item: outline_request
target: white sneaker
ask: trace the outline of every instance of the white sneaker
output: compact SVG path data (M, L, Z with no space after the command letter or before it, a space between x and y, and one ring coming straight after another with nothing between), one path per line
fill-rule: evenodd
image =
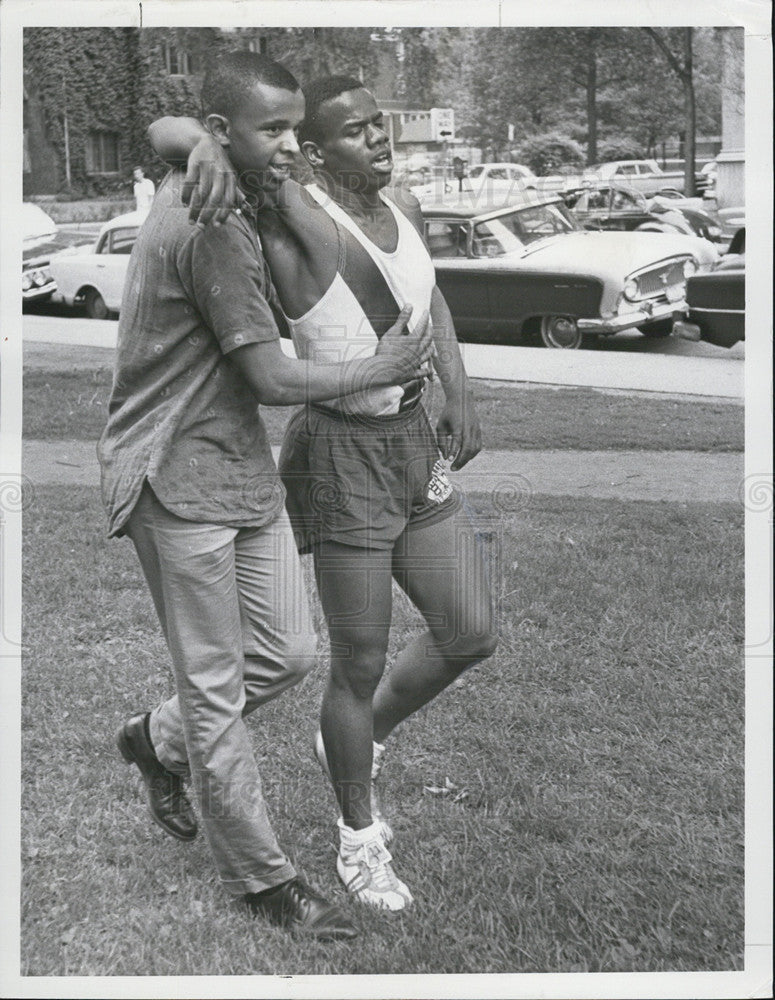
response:
M413 898L409 889L395 874L392 867L392 857L380 837L377 822L364 830L356 831L346 826L340 816L338 822L340 837L340 847L337 857L337 871L347 891L360 901L378 908L399 911L412 904Z
M376 783L381 771L386 753L385 747L381 744L374 742L370 789L370 809L372 818L378 825L382 842L387 845L392 842L394 835L391 827L382 810L380 796ZM314 752L320 766L326 776L331 781L331 776L326 756L322 733L318 729L314 741Z

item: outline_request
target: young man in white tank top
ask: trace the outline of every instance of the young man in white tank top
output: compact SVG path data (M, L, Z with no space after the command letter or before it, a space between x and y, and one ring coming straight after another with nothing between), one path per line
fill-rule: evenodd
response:
M422 385L403 386L403 394L362 394L301 411L289 424L280 464L289 495L289 511L314 522L310 535L300 531L302 549L314 552L317 581L331 639L331 671L323 701L316 753L331 779L340 806L338 872L351 894L375 906L398 911L413 901L410 889L395 873L386 844L393 837L374 786L386 751L383 744L397 725L447 687L465 668L490 656L496 645L487 575L471 524L437 460L439 451L458 470L481 449L481 436L448 307L435 284L430 258L423 244L419 203L407 194L396 207L382 193L392 174L392 157L382 115L369 91L352 78L334 76L305 89L307 107L299 144L315 173L316 187L308 191L288 180L270 209L259 213L262 244L278 294L300 354L337 360L370 353L406 301L413 305L415 320L429 307L434 330L435 368L446 397L433 437L418 398ZM196 189L206 218L224 219L233 182L222 166L215 166L212 139L201 139L189 161L189 190ZM427 629L400 652L390 672L383 677L391 616L393 578L426 618ZM178 159L194 147L192 128L181 120L166 119L152 127L152 140L165 159ZM328 516L309 501L312 493L332 487L331 476L346 500ZM401 466L411 468L414 448L423 480L420 501L411 471L400 477ZM415 491L393 505L392 491ZM395 510L412 510L396 528ZM319 468L330 452L333 464Z

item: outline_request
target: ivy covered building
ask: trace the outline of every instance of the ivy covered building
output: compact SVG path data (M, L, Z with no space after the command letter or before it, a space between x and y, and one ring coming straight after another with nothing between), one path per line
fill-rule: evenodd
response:
M198 115L200 82L209 62L226 49L245 47L283 61L301 79L336 70L367 79L371 36L369 29L338 31L334 29L214 29L28 28L24 37L24 195L69 193L74 197L129 192L132 167L142 163L157 179L163 168L154 158L144 134L149 123L163 114Z
M268 55L286 65L303 84L320 75L338 72L356 77L369 86L386 112L387 124L399 161L420 150L438 152L453 135L452 115L440 120L433 88L437 77L433 55L437 45L425 29L321 28L177 28L141 29L99 28L28 28L24 37L24 196L57 194L74 198L116 193L131 194L131 168L140 164L157 181L164 170L148 145L145 133L149 122L164 114L199 114L198 94L207 64L225 50L244 47Z
M24 195L71 191L74 196L120 192L129 193L132 167L153 159L144 133L149 122L163 113L197 114L200 75L220 40L218 31L175 29L147 30L104 28L28 28L24 37Z

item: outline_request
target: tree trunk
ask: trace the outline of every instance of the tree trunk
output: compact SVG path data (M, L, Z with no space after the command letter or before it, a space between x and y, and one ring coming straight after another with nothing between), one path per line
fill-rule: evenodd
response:
M693 29L689 27L680 29L683 41L683 63L670 49L666 41L655 28L648 27L642 28L654 41L665 57L668 63L680 80L683 88L685 108L685 131L684 154L685 163L684 176L684 195L693 196L696 190L695 177L696 119L692 48Z
M686 136L685 143L684 192L687 197L692 197L696 194L695 173L696 149L696 113L693 77L692 27L683 28L684 36L684 62L682 79L685 101L685 132Z

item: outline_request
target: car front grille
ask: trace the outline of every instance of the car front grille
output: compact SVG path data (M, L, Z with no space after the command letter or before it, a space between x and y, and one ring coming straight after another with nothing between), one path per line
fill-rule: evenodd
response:
M664 296L667 287L684 284L685 280L683 269L686 258L667 262L657 267L646 271L637 276L639 292L638 296L639 300L658 298Z

